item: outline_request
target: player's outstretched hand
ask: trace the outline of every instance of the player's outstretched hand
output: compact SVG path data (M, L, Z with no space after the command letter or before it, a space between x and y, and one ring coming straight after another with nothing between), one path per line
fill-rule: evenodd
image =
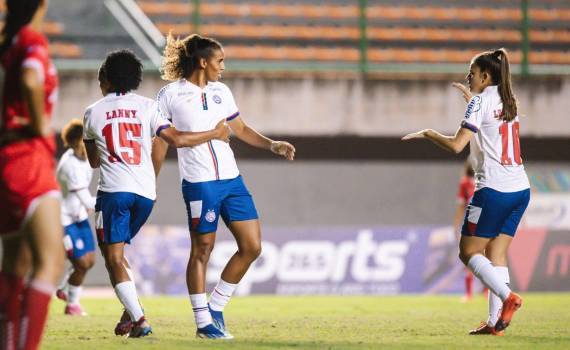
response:
M295 150L294 146L289 143L285 141L273 141L270 148L273 153L283 156L288 160L293 160L295 155Z
M460 91L461 91L462 95L466 102L469 102L473 96L470 91L466 86L461 83L455 82L454 83L453 81L452 86Z
M426 133L428 129L427 129L408 134L402 137L401 140L404 141L414 139L425 138L425 133Z
M218 139L225 142L229 142L230 139L231 129L227 123L225 119L223 119L217 124L215 129L218 133L218 137L215 137Z

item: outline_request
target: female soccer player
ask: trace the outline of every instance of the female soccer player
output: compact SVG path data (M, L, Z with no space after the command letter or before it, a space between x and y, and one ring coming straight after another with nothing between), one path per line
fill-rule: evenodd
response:
M217 124L214 129L198 133L190 133L180 132L173 128L170 122L161 116L154 101L131 92L137 89L142 79L142 63L130 50L120 50L108 54L99 71L99 82L103 98L86 109L84 120L84 140L90 165L94 168L101 167L95 210L97 238L112 284L129 317L123 317L115 329L115 334L136 337L146 336L152 332L151 327L145 319L128 263L124 256L124 246L131 241L150 215L156 195L155 188L155 172L151 158L151 149L152 137L156 135L175 147L190 147L216 139L227 141L229 137L229 129L224 121Z
M474 171L469 160L466 160L464 167L464 174L460 181L457 196L457 203L456 210L454 215L453 224L454 231L459 239L460 237L460 231L465 213L467 207L474 193L475 188ZM473 274L466 268L465 275L465 294L461 301L467 302L471 300L473 295ZM455 256L455 253L449 257Z
M79 302L83 281L87 272L95 264L95 257L94 252L95 248L94 241L87 214L94 212L95 199L88 190L93 172L87 160L87 156L83 139L83 122L78 119L73 119L63 128L61 136L65 147L69 148L62 156L58 164L56 174L62 190L63 199L62 204L62 222L65 233L63 241L69 259L72 264L71 270L65 277L63 284L56 293L57 297L67 302L64 314L73 315L87 315L83 311Z
M0 127L0 235L3 245L2 270L0 274L0 345L2 349L38 349L40 343L51 297L63 269L64 259L60 213L60 195L55 175L55 139L48 126L54 102L57 98L57 74L48 53L48 42L41 30L47 7L47 0L6 0L5 25L0 34L0 93L2 97ZM25 283L23 277L30 274L29 282Z
M178 159L182 182L182 191L187 210L189 227L191 235L191 251L187 271L187 283L196 323L198 337L224 339L233 338L225 329L222 311L252 262L258 257L261 251L261 234L257 212L251 196L240 176L232 150L228 144L214 140L192 148L178 149ZM198 131L206 130L220 121L227 120L235 136L253 146L269 150L290 160L294 158L295 148L285 141L274 141L260 134L242 120L230 89L219 80L224 69L224 51L220 43L215 40L194 34L180 40L169 35L163 58L163 79L173 81L158 93L158 103L161 111L179 130ZM221 278L214 290L208 304L205 289L206 269L210 254L214 246L218 220L221 216L237 241L238 250L231 258L222 273ZM168 146L156 138L153 147L153 160L159 171Z
M470 91L476 95L469 101L463 122L454 136L445 136L431 129L424 130L404 136L403 140L426 138L445 150L458 153L470 142L476 179L476 191L466 211L460 243L460 260L501 300L501 305L492 312L494 319L490 318L485 326L480 328L476 334L489 334L502 335L504 330L510 323L514 313L522 304L522 298L510 290L506 254L530 198L530 186L522 162L519 139L519 119L517 115L517 102L512 90L508 55L505 48L481 53L472 59L467 80Z

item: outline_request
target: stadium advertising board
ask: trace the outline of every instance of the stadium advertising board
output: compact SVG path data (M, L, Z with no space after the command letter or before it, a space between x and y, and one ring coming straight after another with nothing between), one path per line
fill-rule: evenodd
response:
M288 295L311 294L384 294L415 293L460 293L463 287L463 267L457 259L457 246L451 227L383 227L379 228L268 228L263 231L263 253L243 279L237 294L277 294ZM180 226L159 226L147 225L127 251L139 278L141 291L146 294L186 294L185 271L190 248L187 228ZM570 286L570 235L568 231L548 231L539 229L520 229L510 251L512 285L518 290L568 290ZM221 230L211 256L207 274L208 289L217 281L225 264L237 248L232 236L226 230Z

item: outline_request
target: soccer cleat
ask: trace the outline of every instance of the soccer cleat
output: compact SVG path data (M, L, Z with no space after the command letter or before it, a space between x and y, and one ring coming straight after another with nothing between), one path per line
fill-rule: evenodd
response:
M503 303L502 310L501 314L495 326L495 331L498 332L503 330L508 327L511 321L514 314L522 305L522 299L517 293L511 292L507 298Z
M66 291L62 289L58 289L56 292L56 297L61 300L63 301L67 301L68 297Z
M505 333L503 329L503 331L496 332L494 327L489 326L486 322L481 322L481 323L478 328L474 329L470 331L469 332L470 335L487 335L504 336Z
M226 329L224 320L223 313L222 311L214 311L210 306L210 304L208 304L208 308L212 318L213 323L218 329L227 334L229 334Z
M196 337L206 339L218 339L227 340L235 338L230 334L224 332L219 329L213 324L208 324L207 326L200 328L197 329L196 333Z
M78 304L67 304L64 312L66 315L77 316L87 316L87 313L83 311L81 306Z
M129 333L129 337L135 338L142 337L146 336L152 333L152 329L150 325L146 320L144 316L142 316L138 321L134 323L130 332Z
M124 310L120 320L117 324L114 331L116 336L117 335L122 336L128 335L131 331L133 327L133 322L132 322L128 313L126 310Z

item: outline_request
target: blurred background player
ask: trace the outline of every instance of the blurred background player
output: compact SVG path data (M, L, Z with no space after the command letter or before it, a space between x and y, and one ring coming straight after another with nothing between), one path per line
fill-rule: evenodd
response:
M464 120L454 136L445 136L431 129L427 129L404 136L403 140L426 138L445 150L458 153L469 143L474 161L474 167L477 178L476 190L465 215L460 244L460 260L501 300L500 304L490 301L490 316L488 321L469 334L487 334L502 335L505 328L509 325L513 315L522 305L522 298L509 289L510 280L507 265L507 251L530 199L530 185L522 162L519 138L519 121L517 111L517 102L511 87L511 78L508 56L505 48L478 54L472 59L467 80L470 92L476 94L469 102Z
M94 253L95 247L93 236L88 219L88 214L94 213L95 199L89 191L89 185L91 181L93 172L87 160L87 156L83 140L83 122L78 119L72 119L62 130L61 137L65 147L69 148L61 157L57 167L57 178L61 187L63 199L62 204L62 223L65 233L63 241L71 266L56 294L59 298L67 302L64 314L73 315L87 315L81 308L79 301L86 272L95 264L95 257Z
M197 133L184 133L172 128L169 121L161 117L154 101L131 92L137 89L142 79L142 63L129 49L109 53L101 66L98 77L103 98L86 109L84 120L84 140L90 165L94 168L101 167L96 204L96 227L98 242L113 286L118 297L126 311L114 330L117 335L128 335L133 338L149 335L153 331L144 316L137 293L130 267L124 255L124 246L132 240L150 215L156 197L155 173L151 159L151 149L152 137L159 136L172 145L178 147L189 147L217 138L227 141L229 136L229 130L224 121L217 124L215 129Z
M245 185L237 167L233 152L229 144L214 140L195 147L178 150L179 169L182 180L182 191L187 210L189 227L191 234L191 252L187 270L187 284L196 323L198 338L229 339L233 338L226 329L222 311L245 273L261 252L261 232L257 212L251 195ZM217 40L194 34L181 40L168 36L162 66L163 79L173 82L162 89L157 97L160 111L180 130L197 131L207 130L220 121L227 120L235 136L249 145L268 150L293 161L295 148L285 141L274 141L262 135L250 127L242 120L230 89L219 80L225 68L223 47ZM206 270L210 254L214 247L218 220L221 215L236 240L239 249L230 259L225 267L208 303L205 288ZM167 145L157 138L153 144L153 160L158 173L167 151Z
M464 173L460 180L457 196L457 205L453 221L453 228L458 237L459 242L461 234L460 234L466 209L474 193L475 187L474 171L468 158L465 162L464 167ZM473 275L466 267L465 272L465 293L462 299L462 301L466 302L471 300L473 295Z
M0 340L2 349L38 349L48 312L48 306L63 269L64 259L60 213L60 194L55 176L55 140L49 126L54 103L57 97L58 76L49 56L47 39L41 32L47 5L46 0L7 0L4 24L0 37L0 94L2 98L2 114L0 125L0 230L3 246L2 269L0 273ZM24 284L24 278L29 274L29 282Z

